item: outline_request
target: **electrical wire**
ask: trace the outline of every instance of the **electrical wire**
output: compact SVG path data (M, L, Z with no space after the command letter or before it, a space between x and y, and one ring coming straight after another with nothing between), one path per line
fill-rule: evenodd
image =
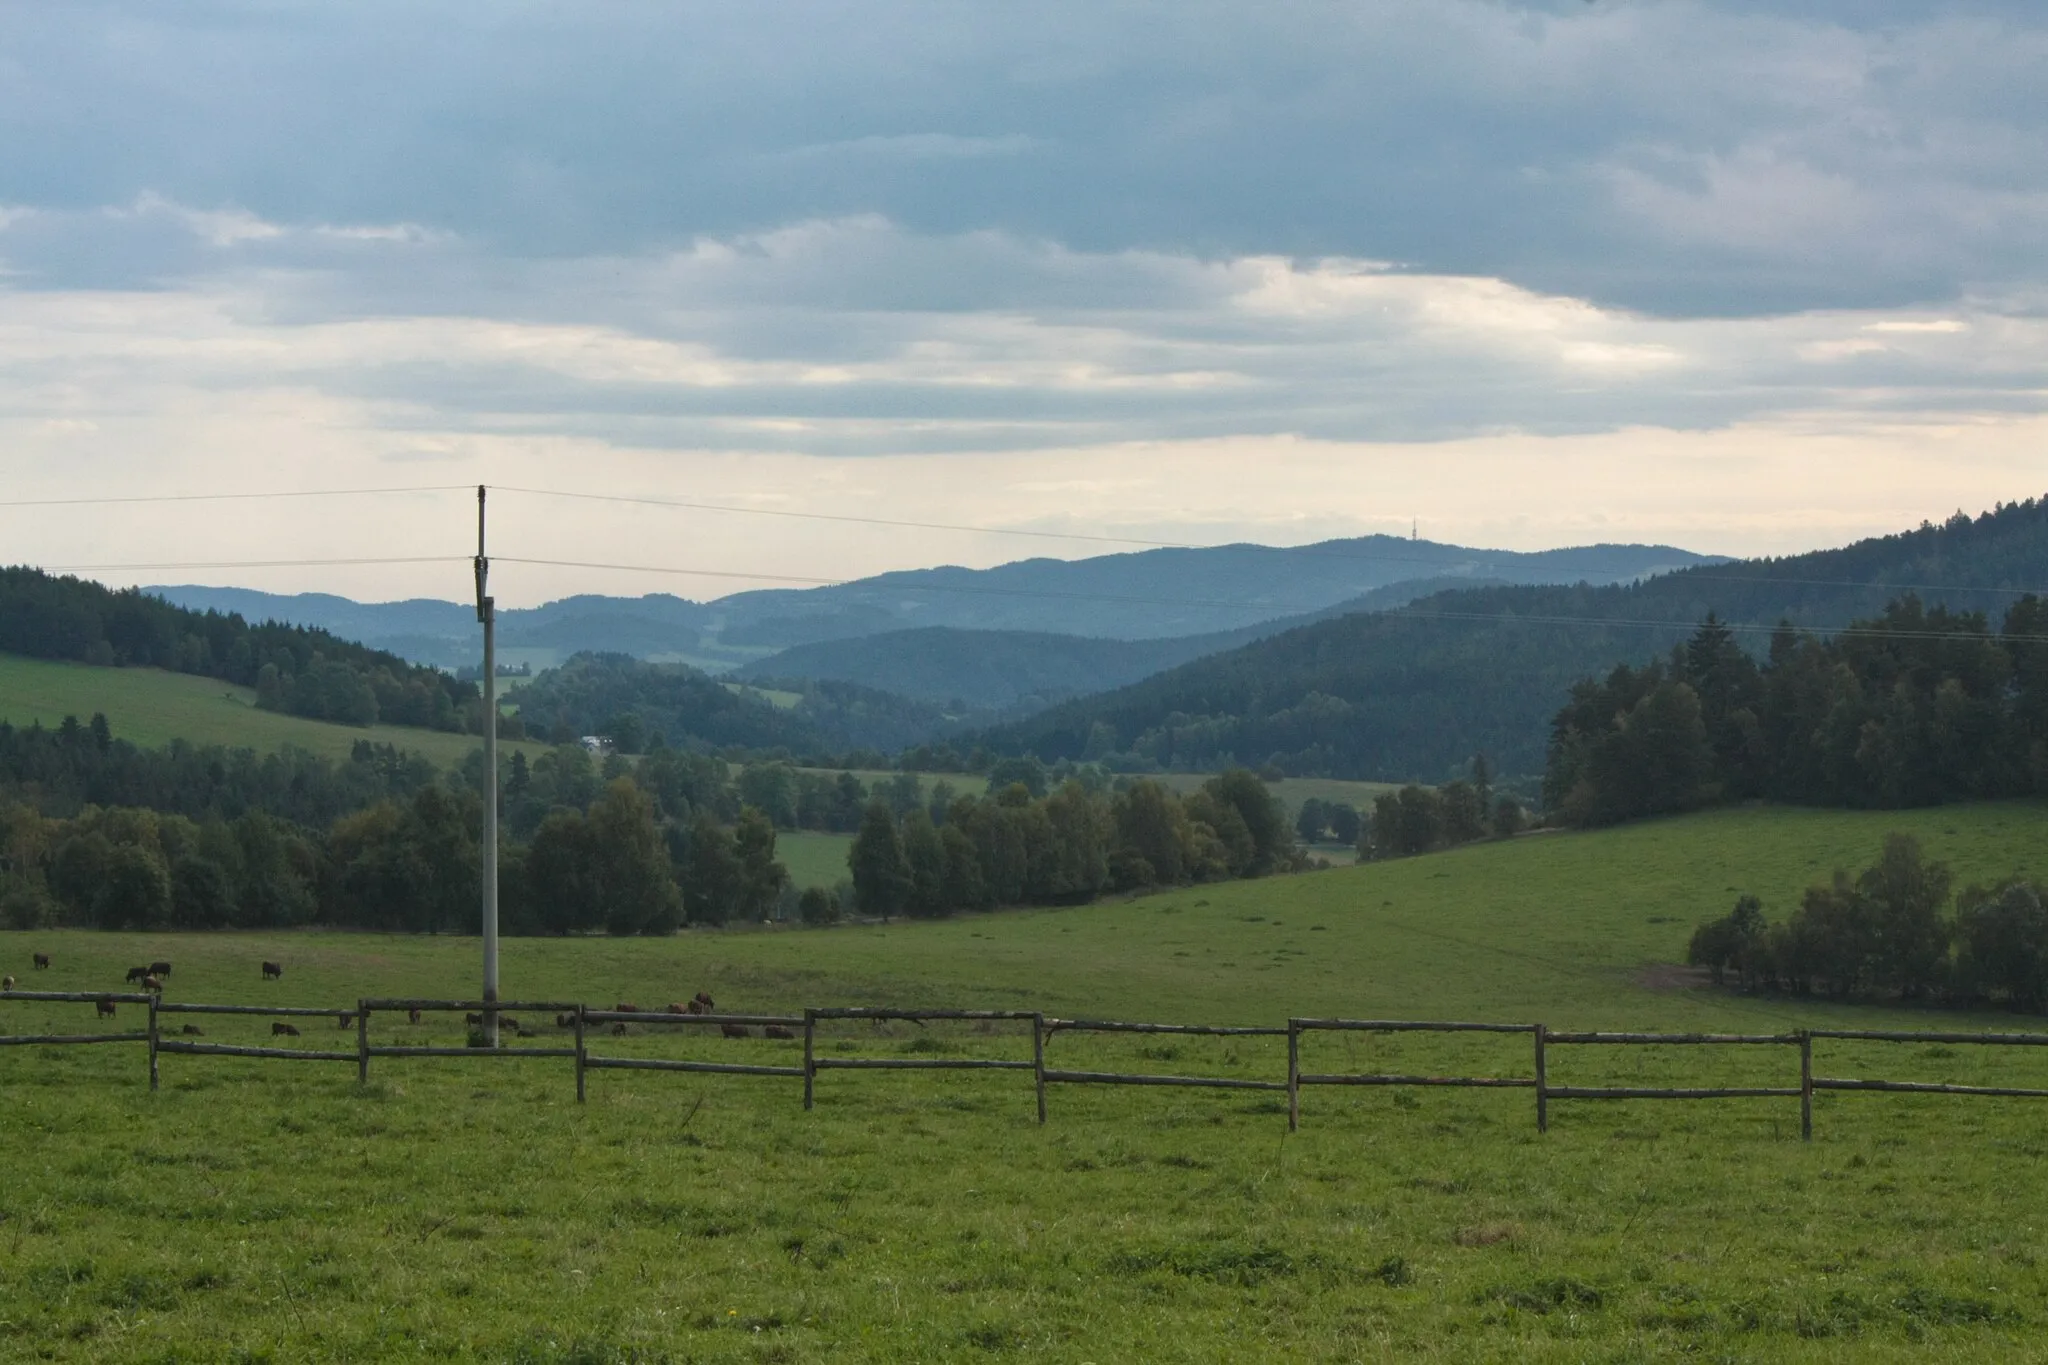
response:
M1239 547L1083 532L1062 532L916 520L891 519L847 513L826 513L669 499L639 495L607 494L490 484L491 491L532 496L874 526L1184 550L1213 550ZM1906 584L1794 578L1723 573L1712 566L1685 566L1657 575L1805 586L1860 587L1891 591L1936 591L1983 592L2016 595L2048 595L2048 588L2019 588L1929 584ZM1528 557L1531 552L1481 552L1473 557L1461 558L1325 550L1315 546L1248 546L1252 550L1309 557L1427 565L1448 569L1476 568L1483 572L1494 567L1485 554L1505 553Z
M1367 613L1394 620L1409 619L1660 629L1688 632L1698 628L1698 621L1561 615L1442 611L1428 608L1402 606ZM945 584L916 584L894 589L899 592L931 592L1179 607L1192 606L1253 610L1269 609L1272 604L1195 599L1162 599ZM848 586L849 580L608 562L556 560L516 556L494 556L494 562L610 571L793 583L809 587ZM1952 632L1851 626L1793 626L1795 633L1876 638L1945 640L1985 638L2001 642L2048 644L2048 635L1999 635L1976 637ZM1773 634L1785 627L1775 624L1716 622L1734 633Z
M223 569L427 564L472 562L472 557L465 555L442 555L438 556L326 558L235 561L175 561L29 566L53 573L152 571L195 569Z
M475 490L475 484L346 489L293 490L251 492L247 491L185 494L167 494L0 500L0 508L19 508L135 504L362 496Z

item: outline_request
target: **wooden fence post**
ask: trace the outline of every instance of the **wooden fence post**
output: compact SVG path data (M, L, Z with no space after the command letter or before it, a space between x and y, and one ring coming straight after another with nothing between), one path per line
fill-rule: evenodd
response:
M1538 1023L1533 1026L1534 1048L1534 1070L1537 1124L1539 1133L1547 1133L1547 1099L1546 1028L1544 1024Z
M1292 1132L1297 1130L1300 1112L1299 1021L1291 1017L1288 1023L1287 1058L1288 1130Z
M815 1068L814 1046L816 1014L814 1008L807 1007L805 1011L803 1071L804 1075L803 1106L806 1111L813 1109ZM1041 1082L1042 1086L1042 1069L1041 1065Z
M148 1017L147 1032L149 1088L152 1092L158 1091L160 1082L159 1069L159 1032L158 1001L153 992L148 1007Z
M1046 1086L1044 1048L1044 1016L1042 1011L1033 1014L1034 1074L1038 1123L1042 1125L1047 1121Z
M1802 1140L1810 1142L1812 1138L1812 1109L1813 1087L1811 1031L1801 1028L1799 1035L1801 1062L1801 1126Z
M367 1085L370 1058L368 1032L369 1011L365 1000L359 998L357 1015L358 1071L359 1085Z
M586 1103L586 1039L585 1004L580 1003L575 1006L575 1069L576 1099L579 1104Z

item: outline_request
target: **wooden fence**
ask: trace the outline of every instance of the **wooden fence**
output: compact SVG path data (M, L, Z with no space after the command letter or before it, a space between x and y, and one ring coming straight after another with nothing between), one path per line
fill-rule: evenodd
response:
M1538 1131L1548 1131L1551 1100L1703 1100L1741 1098L1798 1098L1802 1139L1812 1137L1812 1101L1816 1090L2048 1098L2048 1088L1973 1085L1814 1075L1815 1040L1978 1046L2048 1046L2048 1034L1815 1029L1776 1034L1554 1032L1539 1024L1290 1017L1285 1026L1227 1026L1055 1018L1038 1011L837 1007L805 1009L801 1015L686 1013L595 1009L581 1003L369 998L335 1008L166 1002L149 993L0 991L0 1002L93 1004L102 1018L124 1004L148 1011L143 1030L0 1035L0 1046L144 1043L150 1089L158 1089L160 1054L308 1061L356 1061L360 1083L368 1081L371 1058L570 1059L574 1063L577 1101L586 1101L586 1073L608 1069L801 1078L804 1109L814 1108L817 1074L830 1070L963 1070L1032 1072L1039 1123L1047 1120L1047 1086L1065 1084L1187 1087L1285 1093L1290 1131L1299 1128L1303 1088L1326 1086L1459 1087L1531 1090ZM1549 1048L1611 1046L1782 1047L1798 1051L1798 1085L1665 1087L1553 1085L1548 1078ZM1528 1076L1306 1072L1300 1063L1303 1036L1326 1032L1525 1035L1533 1041ZM1047 1066L1047 1048L1060 1033L1284 1038L1286 1042L1286 1079L1077 1070ZM821 1021L1029 1023L1031 1057L821 1057L816 1042ZM717 1027L776 1030L802 1045L800 1065L595 1055L589 1045L592 1025L657 1029ZM573 1046L371 1045L371 1015L430 1013L554 1016L573 1032ZM274 1020L327 1018L355 1031L353 1048L289 1047L200 1042L162 1032L165 1015L256 1016Z

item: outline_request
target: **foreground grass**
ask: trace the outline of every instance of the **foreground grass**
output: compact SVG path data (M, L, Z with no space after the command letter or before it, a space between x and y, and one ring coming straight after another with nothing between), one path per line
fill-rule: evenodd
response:
M97 711L105 714L115 735L144 747L161 746L175 739L271 752L290 745L331 758L346 758L355 742L364 739L422 753L438 765L455 766L480 747L478 738L412 727L382 725L355 727L256 709L253 691L214 679L147 668L112 668L0 654L0 719L22 727L38 721L51 728L70 715L84 721ZM546 745L507 742L506 748L524 748L531 758L545 751Z
M1821 1095L1814 1144L1798 1143L1796 1101L1559 1106L1539 1138L1526 1092L1313 1092L1291 1137L1277 1096L1056 1086L1048 1126L1036 1124L1028 1078L1013 1073L825 1074L809 1114L793 1080L598 1072L579 1108L566 1061L379 1061L365 1091L348 1065L164 1057L165 1090L146 1092L138 1048L8 1049L0 1062L0 1357L119 1361L412 1358L503 1361L932 1359L1969 1360L2047 1356L2048 1276L2040 1265L2042 1113L2031 1101ZM1118 904L865 929L507 943L505 977L513 994L657 1004L704 988L741 1010L874 1002L1043 1007L1062 1015L1273 1023L1291 1013L1544 1019L1555 1027L1775 1028L1836 1021L2011 1028L2016 1022L1655 988L1643 967L1677 957L1693 921L1752 889L1778 914L1808 879L1867 860L1886 828L1913 827L1967 879L2011 872L2043 846L2048 808L2011 804L1889 817L1748 810L1267 882L1185 890ZM338 1004L367 993L470 992L475 941L329 935L193 936L0 935L0 965L37 987L101 989L152 955L174 959L172 998ZM1278 1078L1283 1059L1272 1041L1058 1036L1053 1064ZM1555 1050L1554 1081L1796 1077L1787 1051ZM1526 1039L1312 1038L1309 1067L1527 1072ZM1823 1073L2048 1082L2047 1062L1977 1049L1833 1044ZM826 1056L1029 1056L1014 1030L901 1026L830 1031ZM794 1060L791 1044L633 1035L594 1041L605 1052ZM378 1036L452 1040L461 1028L379 1019ZM0 1029L20 1032L56 1007L0 1004ZM262 1022L203 1020L212 1040L261 1037ZM51 972L22 972L31 949L55 955ZM262 957L285 961L284 982L259 980ZM350 1035L308 1025L308 1047Z

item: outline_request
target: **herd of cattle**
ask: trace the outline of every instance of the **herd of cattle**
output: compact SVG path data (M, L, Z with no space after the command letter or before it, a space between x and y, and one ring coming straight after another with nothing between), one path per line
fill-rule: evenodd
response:
M143 991L160 995L174 964L160 960L127 969L125 981L139 985ZM688 1001L666 1005L666 1013L673 1015L709 1015L715 1013L715 1003L708 993L700 991ZM747 1024L720 1022L720 1033L727 1038L745 1038L753 1036ZM534 1037L514 1016L499 1014L497 1024L521 1037ZM301 1030L286 1021L273 1021L271 1029L272 1037L299 1037ZM761 1029L764 1038L791 1040L795 1034L785 1026L770 1024ZM261 973L264 980L281 980L284 966L268 960L261 962ZM116 1002L103 998L95 1001L98 1017L109 1018L116 1016ZM578 1020L575 1012L558 1013L554 1021L557 1028L573 1028ZM635 1014L648 1013L635 1003L616 1002L612 1013ZM353 1012L337 1013L338 1028L355 1028L358 1016ZM35 970L51 968L50 955L36 951L31 957ZM12 974L0 976L0 992L12 992L18 981ZM480 1029L485 1023L482 1013L465 1014L465 1025ZM424 1020L421 1008L408 1009L408 1023L419 1026ZM185 1023L180 1032L185 1035L204 1036L197 1026ZM611 1032L620 1037L628 1033L626 1022L614 1022Z

